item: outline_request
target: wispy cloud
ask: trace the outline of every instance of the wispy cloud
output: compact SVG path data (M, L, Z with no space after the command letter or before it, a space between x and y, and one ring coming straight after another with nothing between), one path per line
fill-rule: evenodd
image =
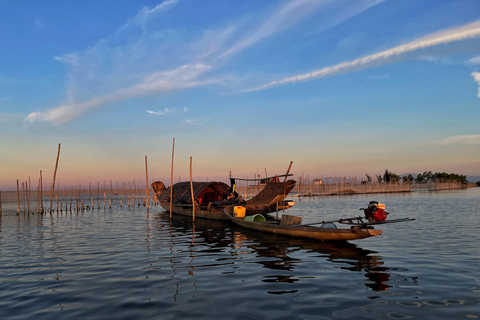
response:
M156 115L165 116L170 113L176 112L177 110L177 108L164 108L164 110L154 111L150 110L146 110L147 113L149 114ZM185 107L181 110L186 113L189 110Z
M471 65L475 65L480 64L480 56L475 56L477 57L474 57L468 60L467 63L467 64Z
M226 57L247 49L265 38L285 30L311 17L313 13L329 5L334 6L335 0L304 0L284 2L262 21L250 24L244 23L246 19L240 19L241 23L235 25L231 24L220 31L205 31L200 40L185 36L182 30L166 29L159 29L158 17L178 4L180 0L167 0L152 8L143 8L114 33L109 37L100 40L93 46L82 52L73 52L52 57L57 61L67 64L70 68L66 92L66 101L59 106L42 111L31 112L24 120L27 125L39 121L47 121L56 124L63 124L73 120L103 105L150 94L213 84L225 84L221 77L206 79L205 76L213 70L217 70L221 63L214 57ZM348 16L334 22L337 24L371 6L379 3L384 0L361 0L362 6L351 5L339 11L348 12Z
M157 115L165 116L166 115L169 113L173 112L174 110L166 108L162 111L158 111L146 110L146 111L148 114Z
M480 36L480 19L478 21L459 27L449 29L434 33L416 40L384 51L358 58L354 60L327 67L307 73L285 78L280 80L271 82L257 87L246 90L244 92L263 90L277 86L295 83L302 81L308 81L320 78L332 77L338 75L345 74L396 62L406 60L406 54L423 49L435 46L478 37Z
M209 70L209 67L204 65L186 65L175 69L153 73L148 76L140 83L130 87L118 90L112 93L92 98L86 102L60 106L43 112L34 112L29 114L25 119L26 124L30 124L36 121L49 121L56 124L64 124L89 111L99 106L117 101L128 99L139 96L161 92L197 86L208 83L197 80L199 76Z
M273 34L287 29L310 16L318 9L331 3L333 0L314 1L310 0L300 0L296 1L292 1L288 2L271 15L269 17L262 25L256 26L254 30L246 35L238 42L228 49L218 57L221 58L230 55L249 47L261 40L270 36Z
M171 8L176 4L177 4L179 0L165 0L156 6L152 8L144 7L136 14L134 18L130 20L119 30L120 32L134 25L141 26L139 27L145 28L146 23L157 13L167 11Z
M185 123L190 124L198 125L202 125L206 122L209 121L209 118L205 118L201 119L189 119L185 120Z
M479 97L480 99L480 73L478 72L472 72L471 75L473 76L474 80L475 81L476 81L479 86L477 93L477 97Z
M480 135L459 135L450 137L437 142L441 145L480 145Z

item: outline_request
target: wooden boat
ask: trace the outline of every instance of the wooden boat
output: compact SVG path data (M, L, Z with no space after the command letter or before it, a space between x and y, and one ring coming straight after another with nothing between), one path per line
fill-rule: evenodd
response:
M295 180L290 180L283 182L268 182L260 193L248 201L244 201L239 194L235 192L235 185L233 180L231 187L222 182L192 182L194 198L195 212L195 217L202 218L220 220L228 220L223 211L224 207L235 205L240 205L244 206L253 213L261 213L272 212L277 209L278 202L278 209L287 208L294 204L290 201L284 201L286 197L295 184ZM172 213L190 216L193 216L193 206L190 186L190 182L180 182L173 185L172 208ZM170 187L166 189L162 182L156 181L151 185L155 192L161 206L168 211L170 210Z
M195 217L208 219L223 220L227 219L223 213L224 206L239 204L243 202L242 198L236 193L232 193L231 187L222 182L192 182L195 205ZM172 206L172 213L189 216L193 216L193 208L190 182L180 182L173 185ZM159 183L155 181L152 185L155 191L160 204L165 210L170 211L170 187L164 189L158 188Z
M341 241L354 240L381 235L383 231L373 229L373 226L363 225L353 225L349 228L340 228L332 227L333 223L329 222L324 223L320 227L309 225L301 225L301 218L287 215L282 215L282 219L278 220L268 216L265 222L258 222L248 221L241 218L234 217L233 212L233 207L226 207L224 210L225 215L234 223L239 226L249 229L258 231L294 237L295 238L307 238L325 241Z
M255 214L276 212L278 210L282 210L287 209L291 207L297 203L293 201L284 201L297 182L294 180L288 180L284 182L269 181L266 185L256 196L242 204L241 205L245 207L247 212L251 214Z

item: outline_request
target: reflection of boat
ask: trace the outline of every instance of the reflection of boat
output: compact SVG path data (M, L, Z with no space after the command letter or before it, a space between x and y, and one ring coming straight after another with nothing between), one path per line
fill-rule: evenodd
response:
M341 270L364 274L365 278L364 285L376 291L389 289L390 269L385 264L382 257L375 251L364 249L355 244L347 242L320 242L307 239L293 239L266 233L260 233L240 228L225 221L219 221L200 219L193 221L186 216L176 215L171 218L167 213L160 213L154 217L156 234L151 238L155 241L160 241L156 246L165 247L166 231L170 230L171 239L170 244L178 247L170 250L186 254L194 247L194 256L202 256L204 260L202 266L207 268L231 265L235 269L239 268L242 263L261 265L264 269L261 281L267 283L298 283L302 278L306 278L304 266L315 262L315 270L319 269L328 268L332 265ZM182 269L181 259L172 260L172 266ZM285 291L269 291L270 294L288 293L289 289ZM253 251L256 259L251 259ZM195 238L190 242L189 237ZM228 272L229 268L221 271ZM233 265L234 261L240 265Z
M284 214L280 220L270 217L262 222L247 221L241 218L234 217L233 211L233 207L226 207L224 210L226 216L234 223L242 227L258 231L300 238L307 238L328 241L340 241L353 240L376 236L382 234L382 230L374 230L372 227L360 225L351 226L350 228L344 228L340 229L331 223L326 223L319 227L308 225L302 226L301 223L290 224L291 218L292 217Z
M257 253L258 257L265 257L269 259L257 259L260 264L267 268L275 270L284 270L293 271L297 265L301 265L302 260L293 257L297 251L301 250L309 252L314 252L323 257L329 262L341 265L340 269L357 272L364 271L367 280L364 285L375 291L383 291L389 288L388 282L390 278L389 272L389 268L385 267L383 259L374 251L364 249L352 243L346 242L322 242L312 241L308 239L290 239L282 241L282 239L272 234L264 233L250 233L247 231L235 231L234 232L235 237L243 239L243 244L247 246ZM266 277L261 281L266 282L286 282L293 283L299 281L294 272L292 276L280 275Z
M248 211L254 213L265 213L272 212L278 209L283 209L288 208L295 204L293 201L284 201L286 197L295 184L295 180L290 180L283 182L268 182L262 190L256 196L249 200L244 201L239 194L235 192L235 183L233 178L231 187L222 182L193 182L192 185L195 210L195 217L219 220L229 220L222 211L226 206L239 205L245 206ZM180 182L173 185L172 204L172 212L177 214L193 216L193 208L190 182ZM170 187L165 189L164 184L158 181L151 184L161 205L166 211L170 211Z

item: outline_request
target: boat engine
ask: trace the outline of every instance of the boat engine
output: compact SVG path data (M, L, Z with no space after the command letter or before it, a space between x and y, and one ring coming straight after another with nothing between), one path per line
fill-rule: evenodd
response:
M387 217L388 213L385 210L385 204L377 202L378 201L370 201L368 207L369 208L362 208L359 210L364 210L366 220L373 221L377 222L380 221L385 221Z

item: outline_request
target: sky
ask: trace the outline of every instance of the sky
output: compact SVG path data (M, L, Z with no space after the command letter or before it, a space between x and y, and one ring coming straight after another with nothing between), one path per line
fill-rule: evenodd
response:
M16 188L16 179L37 181L41 169L45 180L52 179L59 142L61 146L57 182L63 186L112 181L145 181L145 155L148 160L149 180L162 180L169 186L173 139L175 139L174 180L188 180L192 156L194 180L225 180L231 171L233 176L247 178L285 173L291 160L294 177L356 176L360 178L389 171L399 174L429 171L480 176L480 0L384 0L212 1L176 0L154 1L107 0L103 1L0 1L0 189Z

